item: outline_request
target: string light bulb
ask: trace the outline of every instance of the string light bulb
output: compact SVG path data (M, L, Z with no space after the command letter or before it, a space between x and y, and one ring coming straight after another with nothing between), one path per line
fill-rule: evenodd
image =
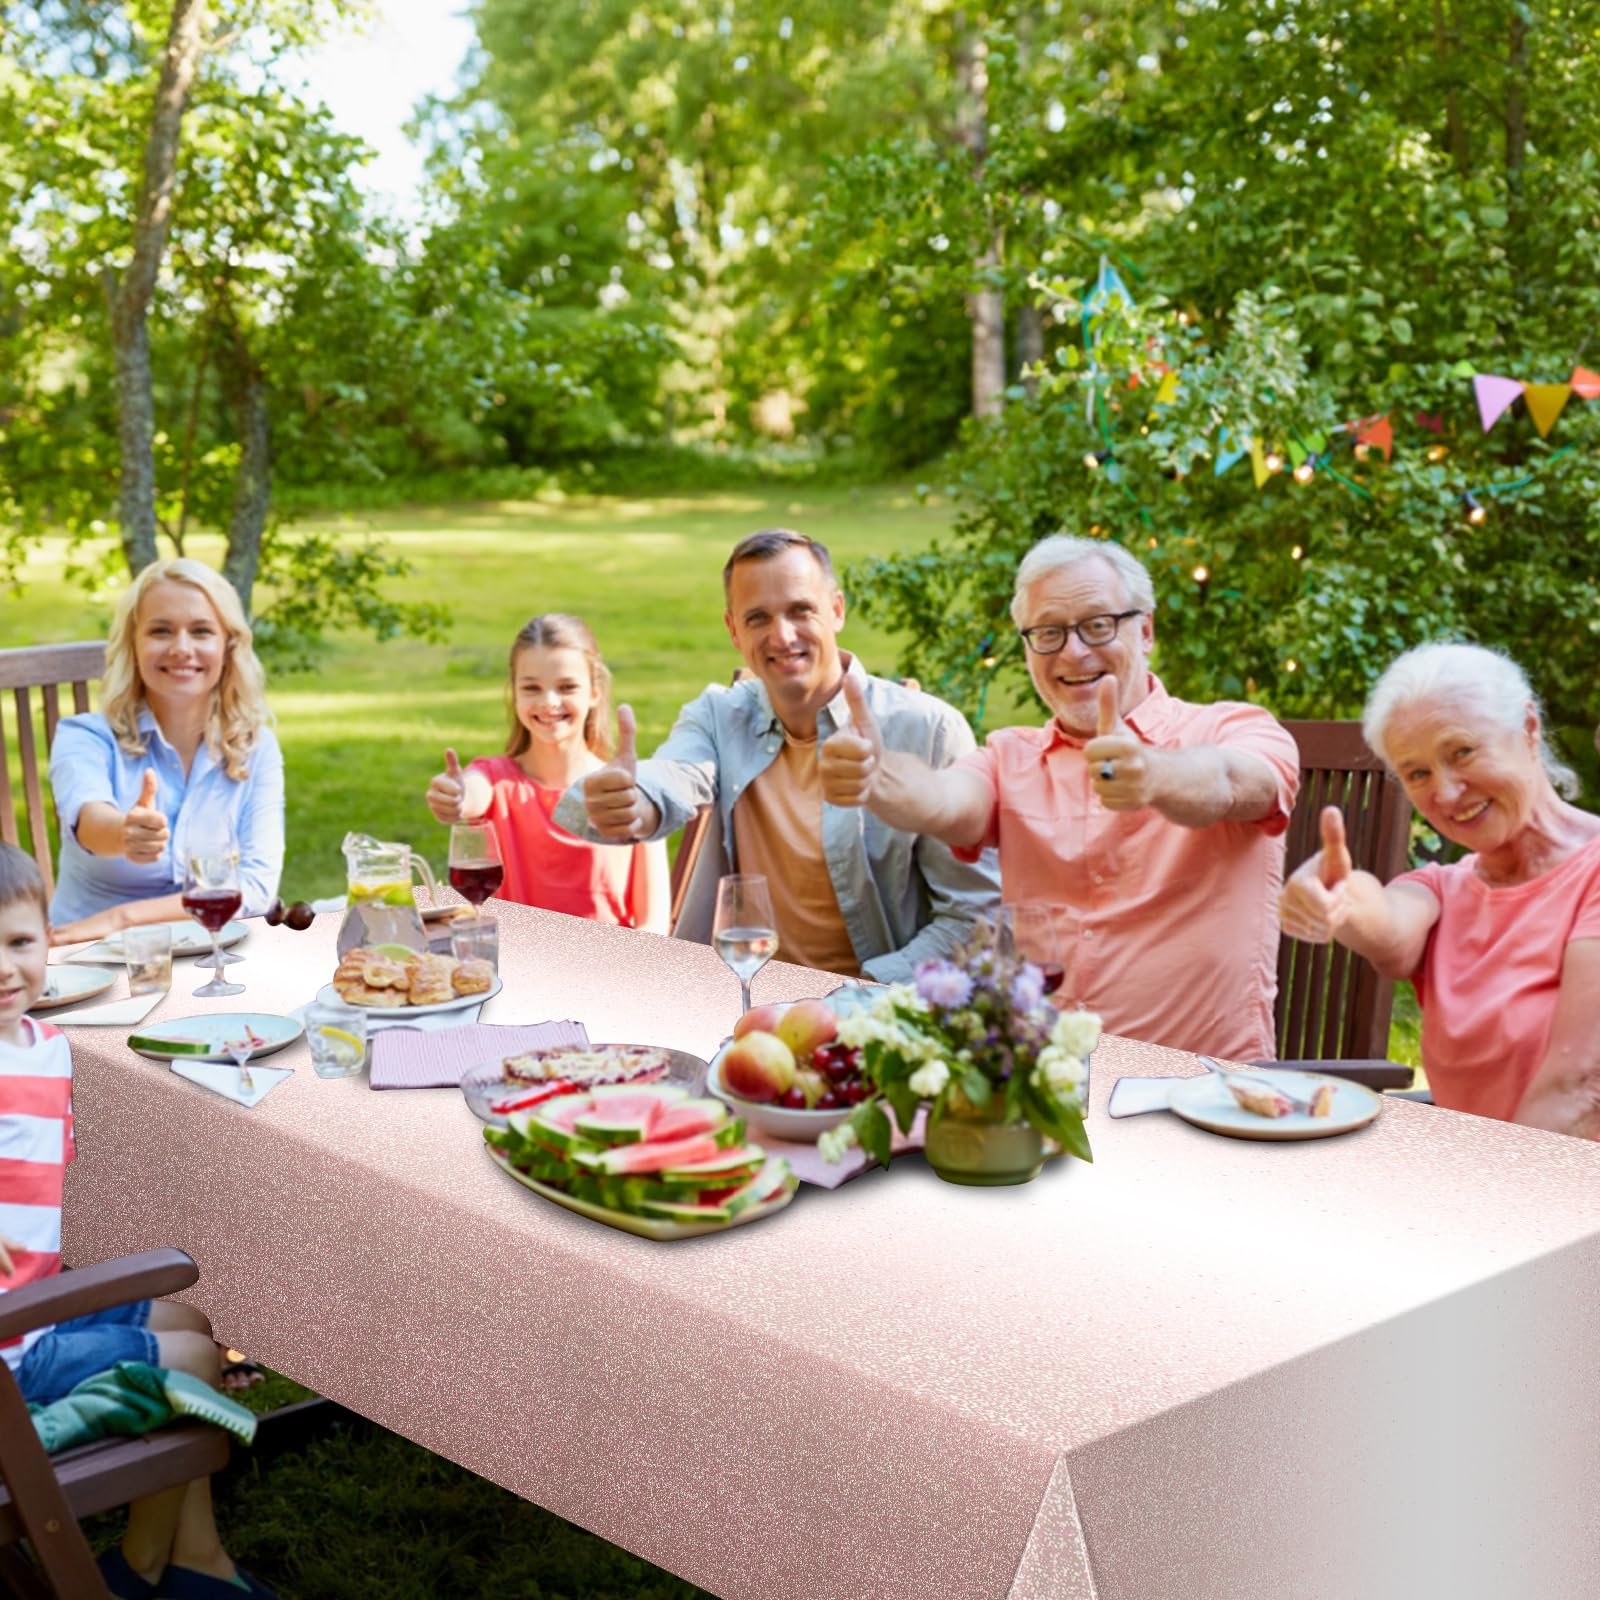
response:
M1431 464L1436 464L1444 460L1449 454L1448 447L1442 444L1436 444L1428 449L1426 453L1426 460Z
M1204 565L1197 565L1193 570L1191 575L1194 582L1204 585L1208 580L1209 576L1209 569Z
M1287 658L1284 663L1285 672L1292 673L1298 671L1298 662L1293 658Z
M1284 463L1283 457L1276 450L1270 450L1264 455L1263 464L1268 473L1276 473L1282 470Z
M1086 468L1092 471L1096 471L1107 461L1111 459L1112 452L1108 449L1086 451L1082 461Z
M1310 460L1308 459L1301 462L1293 471L1293 477L1300 484L1307 484L1312 481L1315 470Z
M1354 447L1353 453L1356 460L1364 462L1367 460L1370 453L1370 447L1364 442L1358 442Z
M1487 517L1487 508L1481 503L1473 492L1467 490L1462 497L1465 508L1465 519L1469 524L1474 526L1481 525Z
M1292 547L1291 554L1291 559L1297 561L1303 558L1304 553L1302 545L1297 544Z

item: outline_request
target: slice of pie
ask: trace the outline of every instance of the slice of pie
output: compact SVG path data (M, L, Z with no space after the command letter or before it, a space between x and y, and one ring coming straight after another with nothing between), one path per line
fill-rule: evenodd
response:
M576 1087L625 1082L650 1082L665 1078L671 1062L667 1052L648 1046L565 1046L531 1051L503 1060L503 1077L507 1083L539 1085L562 1080Z

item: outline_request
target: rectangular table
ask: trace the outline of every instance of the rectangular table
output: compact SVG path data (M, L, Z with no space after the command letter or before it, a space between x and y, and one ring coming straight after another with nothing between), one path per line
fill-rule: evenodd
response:
M1189 1056L1109 1039L1094 1058L1093 1165L1053 1162L1033 1184L1002 1191L945 1186L915 1157L831 1193L806 1188L783 1214L721 1236L657 1245L569 1214L514 1185L482 1152L479 1125L455 1090L370 1092L364 1080L317 1080L302 1043L274 1058L297 1074L248 1112L133 1054L115 1031L72 1028L80 1154L68 1173L64 1254L75 1264L164 1244L189 1250L203 1272L192 1297L226 1341L347 1406L730 1600L965 1597L1022 1600L1369 1600L1600 1595L1600 1146L1397 1101L1367 1130L1327 1141L1279 1145L1218 1139L1160 1113L1111 1122L1103 1105L1116 1076L1195 1071ZM484 1021L580 1018L595 1041L646 1041L710 1054L737 1015L737 983L710 948L499 905L504 985ZM234 1001L192 1001L200 972L181 964L162 1017L222 1009L290 1010L332 974L337 916L302 934L253 923ZM755 980L758 1003L832 987L804 969L775 963Z

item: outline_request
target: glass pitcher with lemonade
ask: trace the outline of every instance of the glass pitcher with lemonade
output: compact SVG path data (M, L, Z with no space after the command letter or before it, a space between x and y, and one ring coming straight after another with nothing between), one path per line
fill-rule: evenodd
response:
M353 948L395 945L426 953L428 938L412 893L413 871L419 873L432 901L436 899L436 885L429 863L406 844L377 841L363 834L349 833L342 846L348 865L348 904L336 945L340 957Z

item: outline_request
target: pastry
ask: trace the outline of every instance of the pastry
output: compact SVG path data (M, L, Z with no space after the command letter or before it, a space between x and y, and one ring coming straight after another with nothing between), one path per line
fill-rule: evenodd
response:
M453 998L452 975L456 962L448 956L417 955L405 964L409 993L408 1003L415 1006L440 1004Z
M1333 1083L1323 1083L1318 1085L1312 1096L1309 1113L1312 1117L1325 1117L1331 1115L1336 1089Z
M581 1085L658 1080L666 1076L670 1063L667 1052L649 1047L612 1045L608 1046L567 1046L531 1051L503 1060L503 1077L508 1083L541 1084L558 1081Z
M473 959L457 963L450 976L453 989L457 995L467 995L485 992L492 986L495 974L492 966L485 960Z
M1242 1110L1268 1118L1277 1118L1290 1114L1293 1108L1288 1099L1267 1085L1248 1084L1229 1077L1225 1084Z

